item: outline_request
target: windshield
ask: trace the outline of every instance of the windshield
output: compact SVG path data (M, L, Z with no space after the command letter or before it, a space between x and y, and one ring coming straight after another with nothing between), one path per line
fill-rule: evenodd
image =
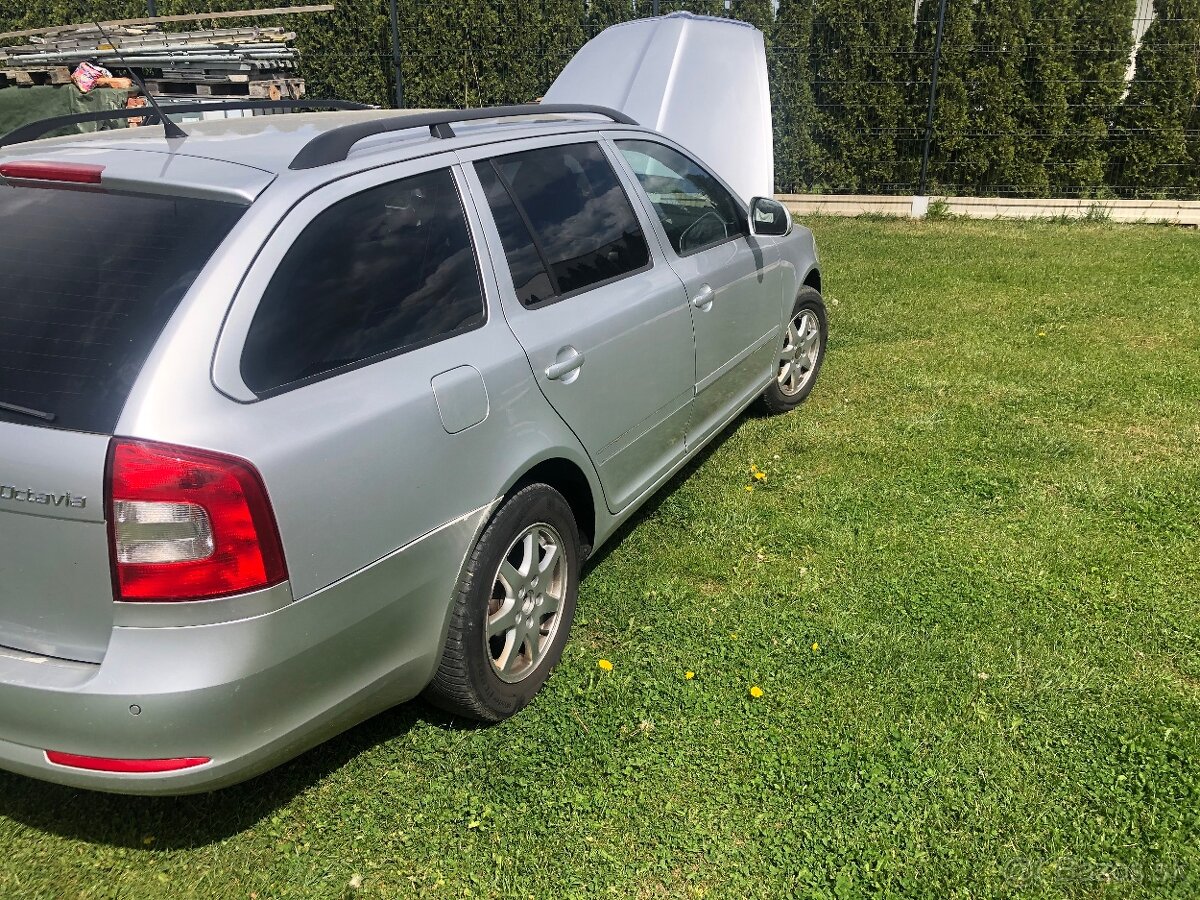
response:
M199 272L245 209L223 201L0 185L0 420L103 433L112 432L137 374L166 323Z

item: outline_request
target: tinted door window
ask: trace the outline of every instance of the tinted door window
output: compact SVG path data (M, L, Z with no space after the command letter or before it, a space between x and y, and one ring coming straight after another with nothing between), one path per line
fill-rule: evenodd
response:
M518 300L525 306L532 306L554 297L557 293L542 256L536 245L522 215L498 176L491 161L476 162L476 171L483 185L506 255Z
M552 291L559 296L571 294L645 268L651 257L640 225L612 167L597 144L584 143L546 148L500 157L490 162L498 179L484 179L516 283L525 279L517 295L541 296L541 291L529 291L529 277L536 281L542 272L547 273ZM530 242L541 260L540 270L529 254ZM507 204L500 187L509 195Z
M240 368L247 386L262 395L435 341L481 325L485 318L484 301L475 256L460 198L450 172L444 169L373 188L336 203L312 221L288 251L263 296L248 335Z
M747 232L743 214L739 204L710 173L689 158L664 145L646 141L618 141L617 145L633 170L652 203L672 246L679 255L685 256Z
M245 209L223 202L168 197L0 186L0 402L37 410L54 418L30 416L0 407L0 421L49 425L82 431L111 432L138 373L167 321L207 261Z

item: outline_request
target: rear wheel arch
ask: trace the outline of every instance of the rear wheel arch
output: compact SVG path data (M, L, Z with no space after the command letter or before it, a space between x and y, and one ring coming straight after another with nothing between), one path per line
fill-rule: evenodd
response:
M504 494L506 500L531 484L542 483L554 488L565 498L573 513L579 532L583 560L589 556L594 545L596 533L596 516L595 495L587 476L577 464L565 458L555 457L539 462L518 478Z

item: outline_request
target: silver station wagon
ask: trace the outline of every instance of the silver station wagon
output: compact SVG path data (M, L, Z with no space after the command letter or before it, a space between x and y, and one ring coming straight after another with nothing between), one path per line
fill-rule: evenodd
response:
M530 703L560 657L573 619L582 562L721 429L757 400L771 414L790 411L812 390L828 336L813 238L773 198L744 196L689 147L617 110L549 102L542 106L443 112L342 111L265 116L188 125L185 137L155 126L28 142L11 139L0 155L0 767L80 787L134 793L185 793L222 787L263 771L367 717L419 694L457 715L497 722Z

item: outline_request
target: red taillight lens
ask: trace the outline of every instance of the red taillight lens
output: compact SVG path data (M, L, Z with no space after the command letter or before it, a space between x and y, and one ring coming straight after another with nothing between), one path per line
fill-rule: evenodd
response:
M260 475L248 462L221 454L153 443L115 440L110 447L108 509L111 551L115 575L116 599L126 601L180 601L209 599L264 588L283 582L288 577L277 525Z
M100 184L104 166L91 164L78 164L32 161L20 161L0 164L0 176L15 179L52 181L85 184Z
M91 757L52 751L44 751L48 761L57 765L94 771L129 773L148 773L173 771L195 767L212 761L207 757L157 759L126 759Z

